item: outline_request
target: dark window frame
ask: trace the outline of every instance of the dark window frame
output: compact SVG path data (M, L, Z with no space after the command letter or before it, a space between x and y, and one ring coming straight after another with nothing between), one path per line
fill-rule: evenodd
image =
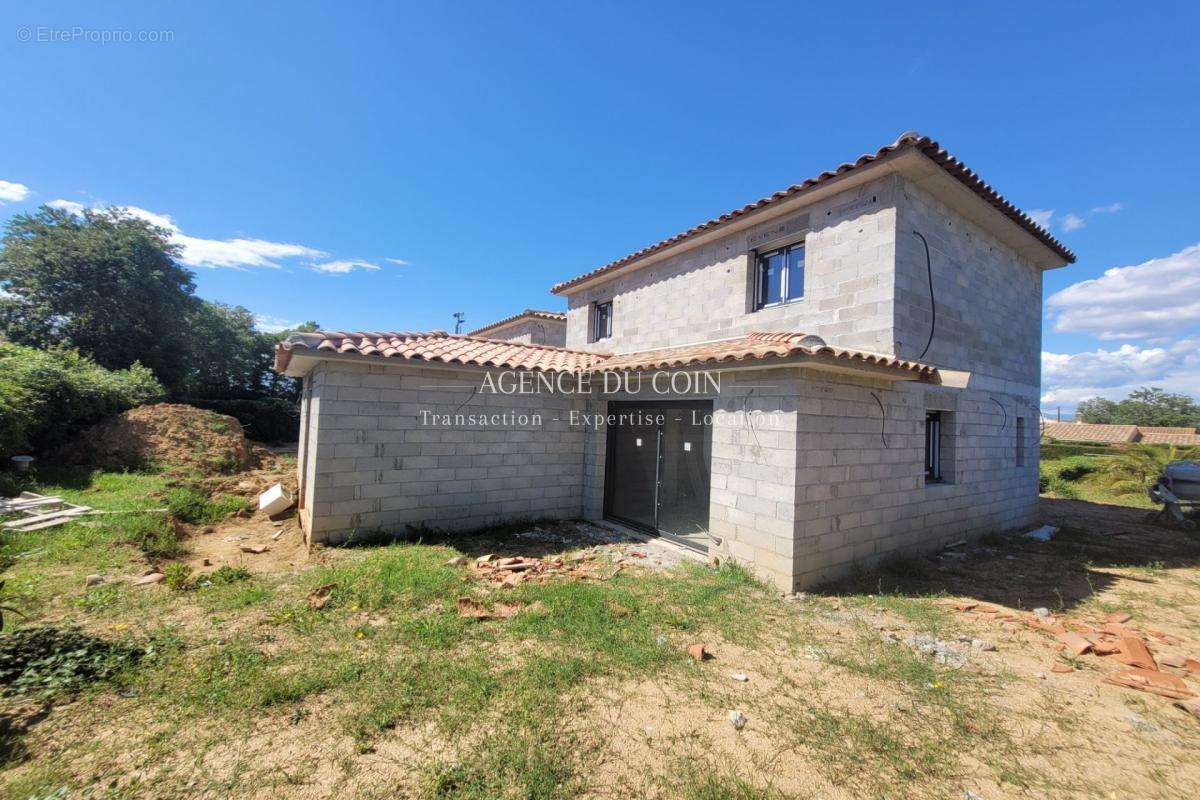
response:
M941 456L943 415L941 411L927 411L925 425L925 483L940 483L944 481L942 470Z
M598 301L593 304L592 342L598 342L612 337L613 311L613 300L603 301ZM602 309L607 309L603 313Z
M804 299L806 274L806 240L801 240L784 246L753 252L755 275L753 291L753 309L758 310L783 305ZM768 259L776 255L782 256L780 281L780 300L767 300L766 289L765 273ZM795 251L800 251L801 259L799 289L797 294L791 283L791 270L789 266L789 256Z

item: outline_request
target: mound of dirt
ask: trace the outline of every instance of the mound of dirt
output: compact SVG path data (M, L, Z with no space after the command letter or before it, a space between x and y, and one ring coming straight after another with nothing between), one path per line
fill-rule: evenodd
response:
M82 432L77 439L61 450L60 458L68 462L115 470L154 467L195 471L206 474L239 472L253 465L253 452L236 418L187 405L166 403L139 407L110 418Z

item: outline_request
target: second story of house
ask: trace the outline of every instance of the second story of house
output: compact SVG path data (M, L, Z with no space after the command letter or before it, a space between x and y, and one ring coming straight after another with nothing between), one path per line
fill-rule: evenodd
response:
M566 341L567 315L561 312L527 309L519 313L471 331L468 335L506 341L563 347Z
M833 345L891 355L1037 386L1040 368L1042 271L1072 263L1075 255L929 138L911 132L882 149L554 287L552 292L567 297L566 348L619 354L733 338L754 331L812 333Z

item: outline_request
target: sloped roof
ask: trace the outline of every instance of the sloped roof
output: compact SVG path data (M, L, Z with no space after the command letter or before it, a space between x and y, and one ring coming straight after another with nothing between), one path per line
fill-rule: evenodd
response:
M1181 432L1172 432L1156 429L1140 428L1140 443L1166 444L1188 446L1200 446L1200 434L1195 433L1193 428L1191 433Z
M565 323L566 319L566 313L531 309L527 309L523 311L469 332L469 336L479 336L485 333L513 323L525 318L537 319Z
M1077 423L1073 422L1054 422L1045 424L1041 435L1054 440L1099 443L1131 443L1137 441L1139 433L1137 426Z
M751 333L737 339L619 355L578 351L551 346L502 341L433 331L428 333L410 332L322 332L293 334L276 347L275 370L285 371L295 351L330 355L346 354L377 358L553 372L598 372L651 370L769 360L800 356L844 367L880 367L909 373L921 379L932 379L938 371L933 366L868 352L832 347L802 333Z
M529 370L578 372L586 371L604 356L597 354L544 345L516 343L471 336L450 334L443 331L419 332L318 332L310 334L294 334L276 347L275 370L285 370L294 351L334 354L348 354L380 358Z
M804 181L697 225L689 229L552 287L552 293L559 293L580 283L632 263L644 257L680 243L700 234L733 222L746 215L777 203L852 171L866 167L892 154L911 148L924 154L949 174L1044 244L1068 263L1075 263L1076 255L1027 214L1019 209L930 137L911 131L903 134L893 143Z
M806 334L793 332L765 333L761 332L730 340L624 354L607 358L596 367L597 371L630 371L681 368L695 366L718 365L751 360L764 360L802 355L821 360L886 367L915 373L922 377L929 377L937 373L934 367L885 355L828 346L813 337L805 344Z

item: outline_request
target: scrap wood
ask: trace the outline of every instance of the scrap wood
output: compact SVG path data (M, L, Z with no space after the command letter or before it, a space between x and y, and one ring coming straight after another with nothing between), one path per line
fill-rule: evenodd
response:
M1156 671L1159 667L1142 639L1134 637L1124 637L1118 642L1119 652L1115 654L1115 660L1126 665L1150 671Z
M1070 665L1061 663L1057 663L1051 666L1051 671L1057 673L1071 673L1075 671L1074 667Z
M1159 671L1137 668L1131 668L1104 678L1104 682L1179 700L1193 697L1195 693L1190 690L1183 680L1172 674Z

